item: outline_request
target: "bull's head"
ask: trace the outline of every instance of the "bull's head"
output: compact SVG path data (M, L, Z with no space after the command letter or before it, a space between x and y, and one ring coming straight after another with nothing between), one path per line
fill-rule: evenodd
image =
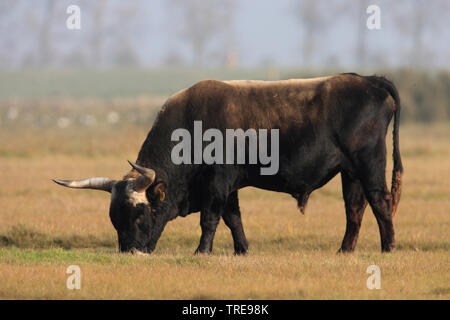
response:
M154 185L156 175L154 170L146 168L128 161L133 168L141 175L136 178L125 180L114 180L107 178L90 178L82 180L52 180L62 186L73 188L102 190L111 193L111 199L109 212L111 221L118 234L118 239L119 249L121 252L144 253L149 253L153 250L165 224L162 217L158 214L158 210L151 206L148 199L147 191L151 191L152 198L158 199L158 201L163 201L165 196L163 184L161 183Z

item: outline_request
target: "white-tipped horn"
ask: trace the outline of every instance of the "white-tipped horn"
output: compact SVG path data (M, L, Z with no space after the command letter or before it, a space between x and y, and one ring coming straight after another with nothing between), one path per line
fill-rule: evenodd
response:
M113 186L116 181L108 178L103 178L96 177L80 180L61 180L53 179L54 182L58 184L66 187L82 189L88 189L101 190L111 192Z
M151 169L143 167L132 162L128 160L129 164L137 171L142 175L136 179L134 183L134 190L137 192L143 192L154 182L156 175L155 171Z
M154 181L156 174L154 170L141 166L128 160L127 160L131 166L141 174L152 180L152 182Z

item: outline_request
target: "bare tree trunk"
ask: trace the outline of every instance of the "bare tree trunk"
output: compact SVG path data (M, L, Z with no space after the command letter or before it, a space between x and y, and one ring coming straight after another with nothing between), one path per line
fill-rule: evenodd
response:
M356 50L356 60L359 67L365 66L367 58L367 40L366 42L367 34L367 29L366 20L367 18L366 11L368 4L368 0L360 0L359 2L358 15L359 19L357 19L357 27Z
M301 0L296 3L294 8L298 20L302 27L303 35L302 51L303 57L303 65L309 67L313 63L313 59L317 50L317 40L320 34L326 27L324 21L324 17L321 9L322 1L317 1Z
M420 2L416 4L414 17L412 27L412 46L411 50L410 61L412 65L421 66L424 62L424 52L423 39L427 13L425 7L427 4Z
M47 0L45 7L45 11L42 20L39 34L38 49L38 64L43 65L48 65L52 61L52 57L51 28L54 16L55 5L56 1L54 0Z
M105 12L107 8L108 4L108 0L97 0L93 18L94 22L93 31L93 36L91 45L93 65L94 64L97 66L101 65L103 61L103 55L102 57L103 50L105 22Z

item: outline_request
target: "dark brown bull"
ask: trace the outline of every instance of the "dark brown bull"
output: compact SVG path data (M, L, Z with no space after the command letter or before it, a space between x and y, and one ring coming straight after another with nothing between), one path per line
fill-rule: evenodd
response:
M346 230L340 251L352 251L355 247L365 207L369 202L379 225L382 252L394 249L394 230L392 220L400 200L402 167L399 149L399 128L400 100L394 85L383 77L342 74L334 76L311 79L270 82L254 81L223 81L206 80L176 94L167 100L159 114L140 151L132 170L121 181L100 178L78 181L56 180L59 184L69 187L99 189L111 192L110 218L117 231L120 251L152 252L167 222L177 217L200 211L202 235L196 252L211 253L214 234L221 216L233 235L235 254L247 253L248 245L242 225L238 201L238 189L248 186L288 193L297 199L299 208L304 211L310 193L325 184L337 174L341 173L347 220ZM171 160L171 151L175 144L170 135L178 128L184 128L193 133L193 121L202 121L203 129L215 128L224 133L226 129L279 129L279 171L273 175L260 175L261 164L174 164ZM385 136L391 119L394 114L393 149L394 166L390 193L385 182L386 154ZM282 219L281 212L273 212Z

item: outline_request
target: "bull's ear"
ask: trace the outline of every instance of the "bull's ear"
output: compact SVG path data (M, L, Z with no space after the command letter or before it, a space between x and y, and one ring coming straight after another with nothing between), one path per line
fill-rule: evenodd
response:
M165 187L163 183L158 183L155 187L153 191L153 192L157 197L158 195L159 201L161 201L162 202L165 198Z

